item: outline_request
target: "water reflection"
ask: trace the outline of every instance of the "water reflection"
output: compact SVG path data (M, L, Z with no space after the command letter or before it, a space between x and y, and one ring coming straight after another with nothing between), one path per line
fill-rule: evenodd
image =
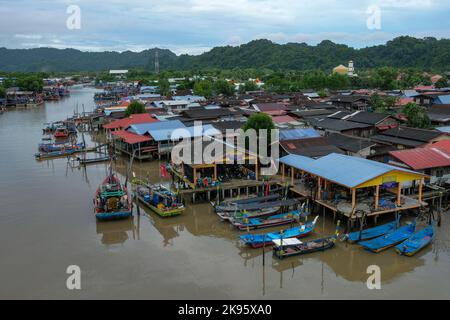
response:
M96 221L96 233L101 236L101 243L108 246L113 245L124 244L127 240L131 239L135 240L139 240L139 224L135 226L134 218L129 218L129 219L114 221L104 222ZM141 219L138 216L137 220Z

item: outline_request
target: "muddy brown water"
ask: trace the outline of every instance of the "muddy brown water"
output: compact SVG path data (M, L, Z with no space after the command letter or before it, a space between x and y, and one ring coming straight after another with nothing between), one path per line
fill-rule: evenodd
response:
M69 167L66 159L37 162L33 156L41 139L43 123L64 118L72 113L77 103L91 111L93 107L93 89L72 90L70 98L37 108L8 111L0 116L0 298L75 299L89 298L100 299L119 299L316 299L346 298L389 299L450 299L450 223L445 215L435 243L412 258L398 256L392 249L379 254L368 253L357 246L339 242L334 249L279 261L273 257L270 250L266 250L264 267L262 249L253 250L241 246L237 238L240 233L218 219L209 204L189 205L183 216L163 220L143 207L139 217L134 210L134 218L124 221L100 223L94 219L92 200L95 190L106 174L107 164L89 165L86 170ZM133 168L137 176L150 176L153 182L170 183L167 179L159 178L159 161L136 163ZM69 265L78 265L81 269L81 290L70 291L66 287L66 270ZM368 290L366 268L371 265L381 266L382 290ZM312 238L333 233L334 227L331 216L321 217ZM118 159L117 168L123 175L126 162ZM89 145L94 145L90 137L86 136Z

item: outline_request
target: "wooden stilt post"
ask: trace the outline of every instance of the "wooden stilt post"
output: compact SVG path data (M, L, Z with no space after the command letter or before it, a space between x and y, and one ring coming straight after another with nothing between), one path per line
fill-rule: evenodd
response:
M355 188L351 189L352 191L352 215L354 211L355 211L356 205L356 189Z
M283 162L282 167L282 182L286 181L285 180L285 165Z
M317 199L320 200L321 200L321 179L322 178L318 177L318 181L317 184L318 182L317 191Z
M378 210L379 206L379 193L380 187L378 184L376 187L375 202L375 210Z
M397 189L397 206L400 206L401 204L401 184L399 181Z
M292 186L294 186L295 170L295 168L293 167L291 167L291 182Z
M422 192L423 188L423 179L421 179L419 183L419 189L418 202L420 206L422 203L422 196L423 192L422 194L423 190Z

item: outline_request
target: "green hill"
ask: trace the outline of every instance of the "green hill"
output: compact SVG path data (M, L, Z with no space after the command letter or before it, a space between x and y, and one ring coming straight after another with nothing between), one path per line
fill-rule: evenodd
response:
M450 68L450 40L430 38L419 39L405 36L397 38L382 45L358 49L326 40L315 46L311 46L304 43L290 43L282 45L274 43L268 40L257 40L235 47L230 46L216 47L209 51L197 56L185 55L178 56L169 50L151 49L136 53L129 51L121 52L84 52L73 49L38 48L34 49L12 49L0 48L0 70L9 72L14 71L58 71L62 72L79 71L96 71L112 69L121 69L144 68L148 70L153 70L155 50L159 50L160 70L183 70L217 68L229 69L236 68L267 68L275 70L305 70L316 69L329 70L335 66L346 63L350 60L354 60L358 69L387 66L404 68L408 67L426 69L438 69L442 70Z

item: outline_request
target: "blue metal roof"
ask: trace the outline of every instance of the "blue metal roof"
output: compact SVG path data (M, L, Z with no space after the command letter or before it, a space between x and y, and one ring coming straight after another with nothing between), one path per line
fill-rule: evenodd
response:
M445 104L450 104L450 95L440 95L442 96L438 96L436 100L436 103Z
M320 134L313 128L299 128L301 129L297 129L283 130L279 132L280 139L281 141L286 140L300 139L305 138L309 138L320 137Z
M174 137L174 140L179 140L185 138L190 138L201 137L205 135L213 136L214 135L218 135L222 133L211 125L204 125L201 127L188 127L180 128L176 131L172 129L150 130L148 132L152 137L156 141L163 141L170 140Z
M321 177L344 186L351 188L353 188L377 177L395 170L416 174L420 174L415 172L383 163L378 162L361 158L332 153L319 159L310 161L303 159L306 157L296 158L293 157L285 159L286 157L280 159L280 162Z
M287 165L293 167L298 168L301 166L305 166L310 164L315 161L314 159L299 155L291 154L280 158L279 162Z
M447 133L450 133L450 126L445 126L443 127L437 127L436 129L439 131Z
M179 120L170 120L168 121L164 121L148 123L136 124L131 125L128 131L136 134L143 135L152 130L152 131L159 130L167 130L171 131L178 128L185 128L185 125Z

